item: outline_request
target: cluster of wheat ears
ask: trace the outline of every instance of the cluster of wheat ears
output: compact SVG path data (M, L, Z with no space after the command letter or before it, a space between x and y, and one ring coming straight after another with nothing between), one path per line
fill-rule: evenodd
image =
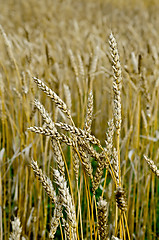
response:
M105 146L101 145L100 140L91 134L91 130L93 111L93 96L92 89L89 90L87 108L85 122L83 129L77 128L71 115L71 109L67 106L71 105L69 94L67 99L68 105L53 91L39 79L35 77L33 79L37 85L56 105L67 117L69 123L58 122L54 122L44 106L36 99L34 101L35 106L40 113L44 122L42 127L36 126L27 128L30 131L50 137L52 146L54 153L54 159L57 164L57 169L53 169L53 178L58 190L58 194L55 190L51 181L42 171L39 167L37 162L33 160L31 162L31 166L38 179L51 200L55 205L54 210L54 214L51 220L51 228L49 234L49 239L54 239L55 234L61 219L66 239L78 239L78 223L79 213L81 216L80 197L78 190L79 186L78 180L79 178L79 165L81 164L85 180L87 185L90 178L92 187L93 197L91 201L92 212L96 211L97 225L98 233L101 239L109 239L108 204L107 200L103 196L104 191L102 193L97 202L96 201L95 195L100 183L104 170L106 168L104 190L107 178L107 172L109 172L116 186L115 197L117 205L117 214L120 209L120 215L116 214L115 234L118 234L118 228L120 228L120 237L126 239L130 239L129 229L127 224L127 220L125 212L127 211L127 203L126 194L121 181L120 158L120 148L119 143L122 118L121 120L121 94L122 74L116 40L111 32L109 39L110 49L110 53L112 61L112 65L114 76L113 86L114 100L114 118L108 122L108 129L106 135ZM70 183L68 167L62 152L61 142L71 147L72 152L73 164L79 204L78 205L78 215L76 215L76 208ZM152 171L159 177L159 171L153 161L146 156L144 156L145 160ZM97 167L94 176L90 159L93 158L97 163ZM75 73L77 72L73 57L72 55L72 63ZM58 129L62 129L69 133L67 134L61 133ZM119 238L111 235L111 239L119 239ZM20 229L17 223L17 236ZM98 147L98 151L94 148L94 144ZM119 215L120 217L119 223L117 223ZM97 229L93 233L97 235ZM95 67L95 62L91 64ZM90 239L92 239L92 229ZM11 234L11 239L15 239ZM67 214L64 216L63 211ZM68 179L67 183L66 175ZM92 219L95 221L93 216Z

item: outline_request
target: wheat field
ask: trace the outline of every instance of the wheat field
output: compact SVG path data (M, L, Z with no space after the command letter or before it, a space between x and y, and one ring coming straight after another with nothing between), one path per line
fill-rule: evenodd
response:
M110 240L115 239L150 240L159 239L159 61L159 4L157 0L126 1L120 0L86 0L59 0L0 0L0 137L0 239L9 240L47 239Z

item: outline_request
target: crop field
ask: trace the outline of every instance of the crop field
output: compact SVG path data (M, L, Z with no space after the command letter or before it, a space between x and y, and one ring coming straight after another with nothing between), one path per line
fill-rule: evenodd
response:
M0 240L60 239L85 240L152 240L159 239L159 4L158 0L127 0L76 0L0 0L0 7Z

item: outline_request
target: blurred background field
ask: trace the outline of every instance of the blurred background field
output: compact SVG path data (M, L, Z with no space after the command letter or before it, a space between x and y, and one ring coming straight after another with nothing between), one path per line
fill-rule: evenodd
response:
M159 239L159 182L156 176L151 172L143 158L144 154L148 155L155 163L159 167L158 161L159 157L159 5L158 1L123 1L85 0L77 1L69 0L63 1L45 0L0 0L0 7L0 130L0 229L1 239L8 239L11 231L11 223L15 215L19 217L22 228L22 236L26 239L47 239L54 207L28 165L32 157L54 183L52 169L56 167L49 138L28 132L27 128L31 126L42 126L42 120L39 113L35 109L33 102L34 98L39 99L51 114L54 121L66 121L65 116L56 108L55 104L38 89L32 78L37 77L42 80L62 98L66 103L68 99L67 85L71 96L71 108L73 119L77 127L83 128L87 103L87 96L93 82L94 107L92 129L92 134L96 136L104 146L105 136L109 121L113 116L113 100L112 85L113 77L108 40L110 32L114 33L117 41L122 69L122 89L121 93L122 113L122 124L120 140L121 171L122 185L126 188L128 203L127 218L131 239ZM115 208L115 201L114 194L115 186L108 174L107 185L103 195L109 203L109 235L114 234ZM86 206L85 187L80 176L81 189L83 230L84 239L90 239L89 218ZM70 155L70 150L67 146L62 144L62 148L68 164L71 182L74 190L74 175ZM104 176L95 195L97 199L101 195L104 181ZM78 77L73 68L70 56L74 56L77 67ZM61 239L61 232L59 227L54 239ZM74 200L77 201L77 188L74 192ZM96 61L97 65L94 71L91 64ZM92 167L97 168L92 159ZM81 63L84 67L84 71L81 70ZM139 67L139 58L142 62Z

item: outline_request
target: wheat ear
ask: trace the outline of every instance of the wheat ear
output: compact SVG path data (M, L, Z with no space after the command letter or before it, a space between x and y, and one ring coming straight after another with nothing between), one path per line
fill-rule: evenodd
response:
M68 219L68 220L70 224L73 228L76 228L76 219L75 206L74 206L72 198L67 187L67 185L66 181L62 175L59 174L61 173L57 170L54 170L54 176L56 184L58 185L59 195L61 198L63 206L65 207Z
M119 57L116 40L112 33L111 33L109 38L109 42L111 54L112 60L112 66L114 74L113 88L114 96L114 123L116 128L117 138L117 149L118 157L119 175L119 185L121 180L120 173L120 149L119 144L121 125L121 83L122 79L121 72L121 67Z
M33 159L31 162L31 166L35 174L38 178L38 179L41 183L46 192L52 201L55 203L57 198L56 195L56 193L53 187L51 180L45 175L43 173L41 169L39 169L37 162L36 163Z
M61 133L61 134L58 132L56 131L55 133L54 131L50 129L45 127L46 128L42 127L38 127L34 126L35 127L30 127L26 129L32 132L33 132L47 136L51 136L50 137L63 142L69 146L74 146L74 142L68 137Z
M122 187L118 187L115 193L116 199L117 204L119 209L123 211L126 211L127 209L127 201L125 191Z
M39 111L42 117L48 128L54 131L55 132L57 131L55 127L55 125L50 116L43 105L36 99L34 101L35 106Z
M98 229L100 237L101 240L107 240L108 238L109 231L108 230L108 204L105 199L104 201L101 196L97 204L98 216Z
M39 79L35 77L34 78L33 77L34 81L41 90L45 93L46 93L47 96L51 98L54 103L55 101L55 103L62 112L66 113L67 117L72 121L70 122L73 122L72 119L70 112L70 111L67 106L61 98L53 91L48 87Z
M145 159L149 167L152 171L154 173L155 173L156 176L159 177L159 170L158 170L156 165L155 165L153 160L149 159L146 155L144 155L144 159Z
M60 219L63 215L62 213L63 205L62 207L62 202L59 196L58 196L55 204L54 215L52 218L51 223L51 228L49 234L49 238L54 239L54 236L57 230L57 228L59 224Z
M58 140L52 139L51 138L52 147L54 151L54 157L56 162L57 162L60 173L65 179L65 168L64 163L60 149L60 144Z
M12 233L10 235L9 240L20 240L22 229L22 227L20 227L20 221L18 217L14 217L14 221L12 221Z
M112 62L112 66L114 74L113 88L114 94L114 119L115 125L117 132L117 134L120 134L121 122L121 79L122 81L121 72L121 67L119 59L119 57L116 40L112 33L111 32L109 39L109 43L111 52Z

